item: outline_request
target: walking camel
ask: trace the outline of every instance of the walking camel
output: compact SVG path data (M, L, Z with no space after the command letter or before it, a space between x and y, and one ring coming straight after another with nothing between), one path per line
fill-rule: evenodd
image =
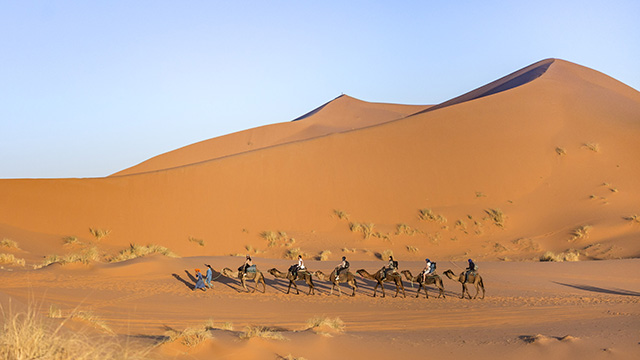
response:
M406 295L400 274L394 273L389 273L383 281L383 269L379 270L373 274L368 273L365 269L360 269L356 271L361 277L373 280L377 282L374 289L373 297L376 297L376 292L378 287L381 287L382 291L382 297L385 297L385 292L383 282L394 282L396 286L396 292L394 297L397 297L400 290L402 289L403 297L406 297Z
M461 272L457 279L455 275L451 269L445 271L444 275L453 280L456 280L462 284L462 294L460 298L463 299L466 292L470 299L472 298L469 292L466 284L471 284L475 285L476 293L473 299L476 299L479 293L479 288L481 288L483 293L481 299L484 299L485 295L485 290L482 278L479 274L475 273L469 273L465 283L465 271Z
M427 287L426 285L434 284L439 290L439 294L438 298L442 297L445 298L443 282L439 275L435 274L427 275L425 282L423 284L423 278L422 274L415 276L412 275L411 271L407 270L404 270L400 273L404 274L407 279L412 282L417 282L419 285L416 295L417 298L419 295L420 289L424 288L426 298L428 298Z
M239 271L235 271L228 268L224 268L220 273L226 277L239 279L243 288L248 292L249 292L248 288L246 287L245 280L255 280L255 286L251 293L255 292L258 286L258 283L261 283L263 286L263 293L267 292L266 291L266 286L264 276L261 271L243 273Z
M292 284L295 289L297 294L299 294L298 288L295 281L300 280L304 280L309 287L308 295L314 295L315 293L314 286L311 273L305 270L299 270L294 278L293 274L289 271L284 273L275 268L273 268L268 270L269 273L275 277L289 280L289 285L286 294L289 294Z
M342 283L347 283L352 287L353 291L351 296L355 296L357 285L356 278L352 273L347 270L343 271L337 280L335 275L336 271L335 269L327 276L321 271L317 271L312 274L322 281L329 281L333 284L329 295L332 295L334 288L338 289L339 296L341 296L341 290L339 284Z

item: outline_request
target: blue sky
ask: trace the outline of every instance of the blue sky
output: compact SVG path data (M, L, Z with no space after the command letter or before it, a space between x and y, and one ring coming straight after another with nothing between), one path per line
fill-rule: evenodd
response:
M461 94L542 59L554 56L593 68L640 90L640 1L310 1L0 1L0 178L102 177L162 153L205 139L263 125L291 120L343 93L366 101L417 104L436 104Z

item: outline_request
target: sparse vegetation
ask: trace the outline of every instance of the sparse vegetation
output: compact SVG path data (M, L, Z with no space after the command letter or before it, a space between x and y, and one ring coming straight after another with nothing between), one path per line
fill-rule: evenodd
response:
M440 214L436 214L430 209L420 209L419 212L419 217L421 220L434 221L440 223L446 223L447 219L441 215Z
M455 228L456 228L466 233L467 233L466 228L467 230L467 226L465 221L460 219L458 220L457 220L455 224Z
M587 149L597 153L600 151L600 148L598 143L586 143L582 145L584 146L583 147L587 148Z
M315 317L308 320L306 325L308 329L316 330L317 329L325 329L330 330L337 333L344 333L346 326L342 320L338 317L334 318L329 318L325 316Z
M206 324L201 326L187 328L181 331L169 328L166 334L167 334L168 338L164 342L172 342L179 341L183 345L190 347L196 346L206 340L211 338L210 329Z
M98 240L100 240L105 237L111 233L111 230L108 230L96 228L89 228L90 233Z
M356 248L344 248L343 247L342 252L347 253L354 253L356 252Z
M119 262L124 261L157 253L165 256L170 257L177 258L178 256L167 248L159 245L151 244L144 246L136 244L130 244L130 247L121 251L116 255L108 259L108 262Z
M580 226L575 229L571 231L571 237L569 241L575 241L588 238L590 232L592 228L592 226L588 225L582 225L584 226Z
M415 253L419 252L419 249L417 247L409 245L407 245L406 248L409 253Z
M625 217L623 218L626 220L636 224L640 224L640 216L636 215L638 214L633 214L633 215Z
M268 241L268 247L283 246L292 246L295 242L295 238L289 238L285 232L281 231L277 232L271 231L264 231L260 233L261 237Z
M393 251L389 249L385 249L381 254L381 258L384 260L388 259L391 256L393 256Z
M353 232L361 232L363 235L364 239L367 239L371 237L374 233L373 231L374 225L373 223L368 223L366 224L353 222L351 223L350 224L350 230Z
M324 250L318 255L317 259L321 261L325 261L329 260L329 256L331 255L331 251L329 250Z
M25 261L24 259L15 257L13 254L0 253L0 264L8 264L12 265L25 266Z
M68 245L79 244L81 243L76 236L67 236L62 239L64 244L64 245Z
M396 235L400 235L404 234L412 236L422 232L421 231L417 229L412 228L408 225L404 223L402 223L396 225Z
M580 255L578 251L572 249L565 252L561 252L563 253L556 254L550 251L545 252L544 254L540 256L540 262L556 262L571 261L571 262L575 261L579 261L579 257Z
M334 210L334 214L341 220L349 220L349 214L341 210Z
M482 192L476 192L476 197L478 198L482 197L486 197L486 195Z
M240 339L249 339L257 337L262 338L276 340L288 340L276 329L271 328L264 326L247 326L244 330L240 335Z
M485 212L493 222L496 226L503 228L504 228L505 218L504 214L503 213L500 209L494 209L490 208L492 209L485 210Z
M205 244L204 240L193 237L190 236L188 239L189 241L197 244L203 247L205 246Z
M124 359L138 360L147 359L152 348L134 344L127 341L124 345L118 342L116 337L103 338L98 341L94 338L90 338L83 331L65 332L61 331L62 325L56 325L52 322L46 321L40 317L34 306L29 306L25 312L13 313L0 306L0 312L2 316L0 330L0 359L37 359L78 360L101 359L107 360Z
M16 241L6 238L3 238L0 242L0 247L2 247L12 249L19 249L18 244Z
M302 255L303 258L306 258L308 255L299 248L294 248L290 249L287 249L285 252L284 257L287 259L297 259L298 255Z
M96 246L91 246L93 247L88 247L79 252L66 254L67 255L57 255L55 254L46 256L42 263L39 265L34 265L34 269L42 268L50 265L54 263L58 263L62 265L66 264L77 263L87 264L93 261L99 261L101 257L98 250Z
M556 149L555 149L557 154L561 156L563 156L567 154L565 149L564 148L556 147Z

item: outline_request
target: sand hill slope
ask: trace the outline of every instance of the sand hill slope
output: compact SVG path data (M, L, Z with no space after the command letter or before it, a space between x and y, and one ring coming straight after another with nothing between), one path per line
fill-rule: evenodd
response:
M279 258L294 247L312 256L329 249L334 260L347 250L352 258L369 258L388 249L405 258L443 257L452 258L519 259L537 257L545 251L572 253L583 259L640 256L640 223L632 215L640 213L640 161L640 93L601 73L563 60L545 60L461 97L432 108L366 103L347 97L338 98L311 115L297 121L263 127L200 143L160 156L110 177L92 179L0 180L0 236L10 236L20 244L22 257L36 259L56 247L63 252L62 237L77 236L83 243L92 241L88 228L110 229L109 235L97 242L103 251L115 251L133 243L165 245L180 255L221 255L258 251L261 256ZM365 224L372 234L358 232L358 224ZM350 214L341 220L336 214Z
M205 161L291 142L305 140L338 132L365 127L396 119L429 108L429 106L373 103L365 102L346 95L341 95L335 99L289 122L268 125L239 132L203 141L157 156L137 165L114 174L115 176L154 171L192 164Z

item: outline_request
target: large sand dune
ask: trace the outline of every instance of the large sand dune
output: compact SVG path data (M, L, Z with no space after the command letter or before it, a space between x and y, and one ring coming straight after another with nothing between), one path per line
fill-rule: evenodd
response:
M618 346L614 336L574 330L601 321L608 331L638 329L636 260L618 260L640 257L640 160L640 92L601 73L560 59L546 59L456 98L433 106L369 103L342 95L292 122L279 123L211 139L166 153L107 177L83 179L0 179L0 239L12 239L0 251L26 261L25 265L4 265L15 272L2 272L0 292L26 302L31 288L52 287L46 294L34 289L36 296L71 308L80 300L104 314L120 334L130 325L140 334L157 335L163 325L182 328L212 316L178 307L204 306L213 298L228 313L225 319L241 324L259 323L295 328L312 315L340 315L354 332L328 339L307 334L290 334L298 345L289 347L258 339L234 345L235 334L221 333L198 355L177 345L163 346L162 353L186 351L204 358L216 352L232 357L290 353L312 359L338 355L325 347L353 348L347 357L355 358L360 350L375 358L395 353L373 345L392 338L401 353L416 358L441 341L440 355L462 355L477 345L486 359L499 348L515 356L533 358L542 354L594 355L594 344L581 340L558 340L563 334L593 339L603 336ZM215 256L216 265L237 266L241 259L227 255L252 253L263 263L286 267L286 253L322 258L327 261L313 264L328 271L342 255L373 270L389 251L416 271L427 256L448 267L471 257L487 264L483 273L492 290L485 301L472 304L451 298L460 285L445 278L449 299L433 302L437 315L421 307L424 299L381 301L370 298L372 285L365 285L365 295L352 300L321 297L300 301L275 291L271 281L264 296L236 294L231 279L214 291L198 295L188 290L191 280L183 272ZM184 258L169 259L157 256L111 265L103 261L131 244L158 244ZM50 254L91 254L91 265L54 265L38 270L28 270ZM567 264L498 262L506 260L538 260L544 253L559 260L602 260L594 271L591 263ZM610 304L613 312L629 314L620 324L602 314ZM625 337L619 359L638 352ZM99 239L90 233L89 228L109 233ZM143 310L135 310L152 299L160 300ZM526 277L524 285L504 274ZM265 310L251 309L258 298ZM521 300L532 304L532 309L521 309ZM602 274L592 285L590 272ZM489 328L486 339L474 333ZM97 285L91 278L113 279ZM557 320L539 323L540 317ZM422 321L435 315L435 323ZM626 274L618 279L617 267ZM611 355L605 351L594 357Z

